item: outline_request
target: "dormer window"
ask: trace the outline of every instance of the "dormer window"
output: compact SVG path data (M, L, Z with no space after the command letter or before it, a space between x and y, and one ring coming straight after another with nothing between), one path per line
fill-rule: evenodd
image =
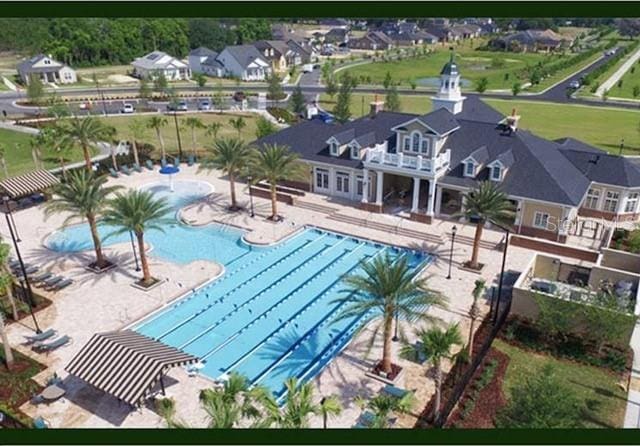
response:
M501 166L497 165L493 165L491 169L491 180L496 181L501 181L502 177L502 170Z
M354 144L350 146L350 150L351 158L354 159L359 159L360 157L359 147L356 145Z
M333 156L338 156L339 153L338 148L338 143L334 141L331 141L329 144L330 150L330 154Z
M464 176L467 177L475 177L476 165L475 163L471 161L467 161L464 165Z

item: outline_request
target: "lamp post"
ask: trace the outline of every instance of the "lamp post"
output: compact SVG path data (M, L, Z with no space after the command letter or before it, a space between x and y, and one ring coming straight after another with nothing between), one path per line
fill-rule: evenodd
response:
M323 416L323 428L326 429L327 429L327 413L324 409L322 412ZM323 397L320 402L320 404L323 408L326 402L326 397Z
M457 230L457 227L454 225L452 228L452 235L450 253L449 266L447 279L451 279L452 263L453 252L454 248L455 238Z
M135 271L138 272L140 271L137 254L134 242L133 236L133 232L129 230L131 244L134 258L135 262Z
M5 195L3 199L5 204L6 210L5 216L12 240L20 266L22 275L21 282L23 293L25 295L35 327L35 331L38 335L42 332L39 327L37 320L33 311L34 302L33 299L33 295L31 287L25 267L21 254L19 250L13 227L11 223L11 210L9 204L9 197ZM26 292L25 292L25 283L26 285Z
M395 314L395 328L394 335L392 339L393 342L397 342L399 340L398 333L399 314L397 309L396 307Z
M177 110L175 110L173 114L176 130L178 145L179 152L179 156L182 160L183 155L181 142L181 138L179 128L177 117Z
M254 218L255 217L253 199L251 186L253 178L250 176L247 177L249 189L250 205L250 217Z
M497 323L499 312L499 308L502 294L504 274L505 266L506 264L507 250L509 242L510 230L499 225L495 225L501 229L505 231L505 239L503 251L503 255L500 275L498 287L498 295L496 300L492 323L495 325Z
M622 156L623 151L624 147L624 138L621 138L619 153L619 156Z

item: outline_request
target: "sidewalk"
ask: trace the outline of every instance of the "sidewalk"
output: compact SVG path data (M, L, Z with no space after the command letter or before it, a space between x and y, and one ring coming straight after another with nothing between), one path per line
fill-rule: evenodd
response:
M640 48L638 48L625 62L624 64L620 66L616 72L610 77L602 83L596 92L596 96L601 97L603 96L604 91L608 90L616 84L633 65L640 57Z

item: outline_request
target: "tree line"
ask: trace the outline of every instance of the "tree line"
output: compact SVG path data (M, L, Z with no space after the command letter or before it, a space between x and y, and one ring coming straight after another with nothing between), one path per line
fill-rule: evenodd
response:
M72 66L78 67L113 64L128 64L134 59L154 50L161 50L177 57L185 57L191 49L201 46L206 46L217 51L228 45L247 43L256 40L271 38L270 22L266 19L255 19L221 20L204 18L1 18L0 27L3 31L3 36L0 40L0 51L16 51L28 56L40 53L51 54L54 58Z

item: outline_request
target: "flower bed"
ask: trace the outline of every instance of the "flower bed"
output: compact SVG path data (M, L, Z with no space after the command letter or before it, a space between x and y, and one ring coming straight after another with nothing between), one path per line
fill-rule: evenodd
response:
M43 388L30 378L42 371L45 367L41 364L14 350L14 364L11 370L8 370L4 362L4 350L0 344L0 410L7 413L12 417L25 424L30 425L30 419L18 409L35 394L39 393Z
M609 247L613 249L619 250L636 254L640 252L640 230L629 231L625 229L618 228L613 233Z

